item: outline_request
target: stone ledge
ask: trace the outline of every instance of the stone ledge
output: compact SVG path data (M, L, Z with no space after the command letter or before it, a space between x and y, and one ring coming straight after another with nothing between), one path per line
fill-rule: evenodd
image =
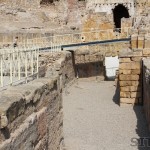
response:
M0 128L4 128L5 127L19 116L25 112L26 105L30 103L33 103L33 105L39 101L41 96L41 93L46 93L52 90L54 87L57 81L57 78L53 79L45 78L41 78L43 79L38 79L28 83L29 84L18 85L20 86L12 87L8 88L7 90L0 93L0 114L1 118L0 122Z

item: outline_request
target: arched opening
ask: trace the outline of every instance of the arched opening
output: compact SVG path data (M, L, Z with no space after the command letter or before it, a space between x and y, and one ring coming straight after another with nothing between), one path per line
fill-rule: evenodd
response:
M113 10L113 12L115 27L117 28L121 28L121 20L124 16L124 18L129 18L130 17L129 14L128 9L124 6L121 4L117 5Z

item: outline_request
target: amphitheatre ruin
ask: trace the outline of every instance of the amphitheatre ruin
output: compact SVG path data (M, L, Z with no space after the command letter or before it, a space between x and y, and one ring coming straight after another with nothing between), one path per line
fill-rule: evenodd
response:
M150 150L150 44L150 0L0 0L0 150Z

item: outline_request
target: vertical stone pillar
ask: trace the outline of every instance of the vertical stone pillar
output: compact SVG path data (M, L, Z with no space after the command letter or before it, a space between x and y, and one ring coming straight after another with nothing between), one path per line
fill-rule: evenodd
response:
M141 63L142 53L141 49L140 51L138 50L139 51L131 52L132 51L122 54L120 54L120 59L119 72L119 76L120 94L120 103L133 104L141 104L142 102L142 81L141 67L142 69Z

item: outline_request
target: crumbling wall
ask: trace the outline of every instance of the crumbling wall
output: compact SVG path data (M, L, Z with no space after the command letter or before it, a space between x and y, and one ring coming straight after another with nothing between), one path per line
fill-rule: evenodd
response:
M67 84L74 78L73 74L69 72L73 66L72 65L72 61L71 54L69 52L63 53L62 57L58 59L56 63L53 63L53 71L49 73L48 69L46 70L45 77L40 78L26 84L15 86L17 87L11 87L6 90L0 93L0 150L15 150L19 149L24 150L42 150L40 149L58 150L60 149L61 143L63 140L63 121L62 98L62 91L66 84ZM65 78L67 74L68 78ZM70 70L67 69L70 68Z
M147 122L148 120L149 130L150 128L150 91L149 93L150 89L150 59L148 58L149 59L144 59L143 62L143 101L144 109L146 116Z

